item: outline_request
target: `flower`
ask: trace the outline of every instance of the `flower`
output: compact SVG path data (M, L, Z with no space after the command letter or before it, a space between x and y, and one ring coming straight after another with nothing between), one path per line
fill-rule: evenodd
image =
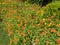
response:
M55 40L57 44L60 44L60 39L59 38Z
M42 31L41 36L45 36L46 34L47 33L43 32Z
M35 9L32 5L30 8L30 9L35 11Z
M24 33L20 32L20 36L26 37L26 33Z
M14 10L13 13L16 14L17 12L17 10Z
M40 22L40 23L44 23L45 21L41 19Z
M10 45L12 45L13 40L14 39L10 38Z
M26 37L26 34L24 33L21 34L23 35L21 36Z
M51 18L55 18L55 15L54 15L52 16L51 17Z
M19 30L17 30L14 32L20 33Z
M51 31L52 33L56 33L56 29L52 28Z
M57 33L57 36L60 36L60 33Z
M28 30L27 32L30 33L32 31Z
M46 45L50 42L48 40L47 39L45 43L46 43Z
M19 16L16 16L17 19L21 20Z
M14 33L13 32L12 30L8 30L8 36L9 36Z
M18 24L17 25L20 29L20 24Z
M26 27L22 26L22 30L24 30L24 28Z
M55 25L60 28L60 24Z
M39 39L38 39L35 40L37 45L39 43Z

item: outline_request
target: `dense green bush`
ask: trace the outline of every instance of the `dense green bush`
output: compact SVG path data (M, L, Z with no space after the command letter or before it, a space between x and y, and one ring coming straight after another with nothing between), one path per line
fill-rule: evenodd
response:
M21 2L17 3L19 2L15 3L2 3L0 10L1 11L0 16L2 15L3 22L0 22L1 23L0 26L0 44L3 45L30 45L31 43L37 45L59 45L60 43L60 4L59 6L60 2L60 1L58 2L53 2L49 4L45 7L42 7L42 9L39 5L33 4L31 4L26 2L22 3L24 2Z

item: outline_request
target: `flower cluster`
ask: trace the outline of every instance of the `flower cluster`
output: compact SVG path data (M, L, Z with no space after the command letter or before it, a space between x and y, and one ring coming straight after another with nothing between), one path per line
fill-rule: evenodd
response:
M52 5L47 5L47 6L42 8L35 4L31 5L33 4L29 4L25 2L26 3L21 3L23 2L19 3L13 4L8 3L10 4L4 4L6 5L2 4L2 6L1 13L0 13L2 16L3 20L2 25L4 25L3 30L5 32L7 32L7 35L9 39L7 40L9 40L9 44L5 44L8 45L29 45L33 44L38 45L59 45L60 43L60 11L57 10L59 6L55 7L57 8L52 8L55 6L53 2L52 7L50 6Z

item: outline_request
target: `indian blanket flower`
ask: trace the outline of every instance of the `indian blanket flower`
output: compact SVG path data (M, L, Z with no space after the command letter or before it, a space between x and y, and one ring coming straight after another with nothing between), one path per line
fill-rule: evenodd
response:
M32 5L30 8L30 9L35 11L35 9Z
M60 44L60 38L59 38L55 40L57 44Z
M30 30L26 31L29 33L32 31Z
M13 33L13 31L12 30L8 30L8 36L12 35Z
M17 14L17 9L12 12L15 14Z
M24 33L22 33L21 36L26 37L26 34Z
M18 28L20 28L20 24L17 24Z
M47 33L43 32L42 31L41 36L45 36L46 34Z
M26 27L22 26L22 30L24 30L24 28Z
M37 45L39 43L39 39L38 39L35 40Z
M40 22L42 25L45 21L45 18L44 20L42 19L41 18Z
M45 43L46 43L46 45L50 44L49 43L49 41L47 39Z
M59 28L60 28L60 24L55 25Z
M22 19L18 16L15 17L20 20Z
M60 37L60 33L56 33L58 34L56 35Z
M55 18L57 16L54 15L52 16L51 17L51 18Z
M20 33L20 31L18 30L14 31L17 33Z
M54 28L52 28L51 31L52 33L56 33L56 29Z

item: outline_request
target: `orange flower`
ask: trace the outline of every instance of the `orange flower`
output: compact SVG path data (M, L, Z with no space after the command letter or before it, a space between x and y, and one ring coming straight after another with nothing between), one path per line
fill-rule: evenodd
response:
M10 39L10 45L12 45L13 40L12 39L11 37Z
M46 43L47 44L50 42L47 40Z
M55 15L54 15L52 16L51 17L51 18L55 18Z
M12 30L8 30L8 36L9 36L14 33L13 32Z
M23 36L26 37L26 34L24 32Z
M38 39L35 40L37 45L39 43L39 39Z
M27 24L27 20L24 20L24 23Z
M31 26L34 28L37 26L34 24Z
M16 30L17 33L19 33L19 30Z
M52 28L51 31L52 33L56 33L56 29Z
M45 19L42 20L41 18L40 23L44 23L45 21Z
M17 25L20 29L20 24L18 24Z
M32 5L30 8L30 9L35 11L35 9Z
M24 26L22 26L22 30L24 30Z
M26 34L24 33L20 33L21 36L26 37Z
M30 33L32 31L28 30L27 32Z
M57 39L55 40L57 44L60 44L60 39Z
M60 24L56 24L58 25L56 26L60 28Z
M17 12L17 10L14 10L13 13L16 14Z
M19 23L22 23L22 19L18 16L15 17L21 22Z
M20 17L18 16L15 17L20 20Z
M47 33L43 32L42 31L41 36L45 36L46 34Z
M60 36L60 33L57 33L57 36Z

